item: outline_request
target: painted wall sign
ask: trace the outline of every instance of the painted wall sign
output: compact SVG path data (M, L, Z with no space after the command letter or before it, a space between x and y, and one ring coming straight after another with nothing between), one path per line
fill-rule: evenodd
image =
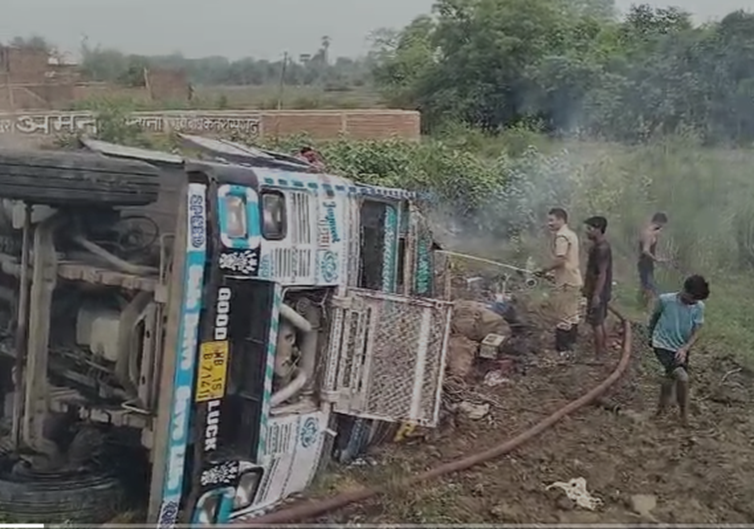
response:
M261 120L259 116L236 112L168 112L135 112L128 118L127 122L138 127L146 132L161 133L173 131L182 132L215 133L219 132L238 131L255 136L261 134ZM63 133L76 133L81 132L94 133L97 129L95 113L85 112L35 112L26 114L0 114L0 134L39 135L53 135Z
M202 294L206 253L206 231L201 227L206 227L206 186L199 184L189 184L187 194L187 204L188 208L187 223L186 257L184 268L185 288L182 302L178 333L179 337L176 364L174 374L169 437L160 511L158 517L160 528L167 528L175 526L183 485L185 454L188 440L189 416L191 406L193 382L196 358L200 312L202 308Z
M51 135L68 133L73 134L81 132L86 133L92 133L96 131L95 117L90 113L67 113L63 114L34 114L17 116L13 115L0 115L0 134L39 135Z

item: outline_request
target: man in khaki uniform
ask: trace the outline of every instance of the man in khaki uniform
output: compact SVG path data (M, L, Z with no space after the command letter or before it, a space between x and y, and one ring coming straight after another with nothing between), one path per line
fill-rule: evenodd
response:
M552 297L552 307L556 317L555 344L556 350L560 353L565 353L572 350L576 342L580 311L581 289L583 284L579 260L579 241L577 235L567 225L568 217L566 211L561 208L553 208L548 213L548 227L552 234L551 246L552 264L539 271L540 276L553 271L555 287Z

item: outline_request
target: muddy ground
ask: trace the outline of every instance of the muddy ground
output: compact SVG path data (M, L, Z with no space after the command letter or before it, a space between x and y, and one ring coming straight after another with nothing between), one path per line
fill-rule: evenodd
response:
M650 351L645 349L641 326L636 326L634 354L628 372L600 403L581 409L514 452L480 466L405 490L393 487L389 493L319 518L320 523L628 523L648 522L677 523L751 523L753 515L753 369L715 351L698 350L692 360L692 424L687 430L679 426L675 414L660 420L653 417L657 396L658 371ZM522 431L598 384L612 372L620 356L620 326L614 321L611 354L597 363L593 358L587 329L582 329L581 343L574 358L564 362L548 351L548 335L529 339L542 342L515 360L516 368L505 375L508 381L492 388L482 384L483 367L471 382L450 381L448 399L492 403L489 416L475 421L457 413L446 418L442 427L425 438L380 446L359 464L335 469L320 486L317 496L329 496L363 486L380 485L499 444ZM593 511L578 506L557 489L545 490L550 483L584 477L589 493L603 502ZM636 495L652 496L649 505L640 505Z

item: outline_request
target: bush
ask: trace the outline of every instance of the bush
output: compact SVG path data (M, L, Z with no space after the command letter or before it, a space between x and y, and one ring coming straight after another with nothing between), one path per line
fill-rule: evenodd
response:
M487 241L482 247L502 246L513 241L520 243L540 234L545 214L550 207L563 206L570 212L572 226L579 229L582 219L601 213L609 219L609 234L618 255L635 259L639 230L655 211L664 211L671 217L662 249L686 270L701 270L708 273L753 267L753 209L752 150L705 149L694 136L664 137L649 145L629 147L604 143L551 143L522 129L502 135L498 142L483 134L450 124L442 137L413 142L396 139L358 141L345 138L316 143L331 171L363 183L408 189L428 194L434 219L442 227L453 226L464 241ZM98 111L98 136L108 141L157 148L169 147L171 138L163 138L160 147L127 122L124 108L105 106ZM312 141L304 136L265 140L264 146L293 154ZM260 141L237 135L230 139L252 144ZM501 138L521 138L516 150Z

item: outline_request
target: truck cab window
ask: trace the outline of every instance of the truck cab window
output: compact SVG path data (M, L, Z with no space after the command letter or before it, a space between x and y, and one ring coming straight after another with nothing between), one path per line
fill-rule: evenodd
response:
M267 240L280 240L285 238L286 230L286 215L285 198L283 194L279 192L266 191L261 194L262 222L262 235Z
M390 205L382 202L365 201L361 207L361 228L362 236L359 287L372 290L381 290L383 281L383 265L385 240L386 236L385 227L386 212Z

